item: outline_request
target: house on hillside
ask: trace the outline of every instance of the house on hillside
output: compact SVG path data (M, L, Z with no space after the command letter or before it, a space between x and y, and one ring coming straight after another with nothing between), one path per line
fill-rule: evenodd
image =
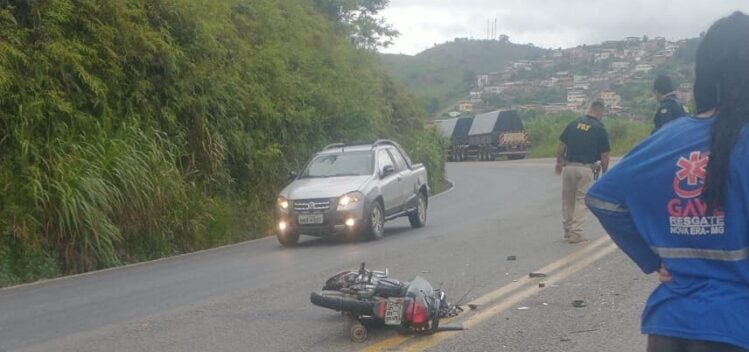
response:
M649 64L638 64L640 65L636 65L634 69L634 72L648 72L654 69L653 65Z
M611 58L612 54L609 52L600 52L594 54L594 62L597 63L608 60Z
M608 109L612 110L621 109L621 97L615 92L611 90L604 90L600 92L600 98L604 103L604 104Z
M569 49L570 62L572 65L576 65L584 63L590 61L592 55L590 51L586 48L582 47L577 47L575 48Z
M470 94L470 102L475 105L479 104L483 102L482 98L483 92L481 91L471 91Z
M487 74L477 75L477 87L479 88L483 88L486 86L490 85L490 76Z
M567 111L571 109L564 103L553 103L551 104L543 105L542 109L546 112L558 112Z
M616 71L624 71L629 69L630 65L630 63L626 61L616 61L611 63L611 68Z
M529 71L533 69L533 65L531 61L527 60L520 60L512 63L512 67L517 70L522 70Z
M473 112L474 110L474 104L469 101L463 101L458 104L458 110L461 112Z
M503 93L506 89L504 86L486 86L488 87L484 87L484 91L483 92L489 95L499 95Z
M580 88L569 88L567 91L567 108L574 110L579 110L584 107L587 100L587 95L585 90Z

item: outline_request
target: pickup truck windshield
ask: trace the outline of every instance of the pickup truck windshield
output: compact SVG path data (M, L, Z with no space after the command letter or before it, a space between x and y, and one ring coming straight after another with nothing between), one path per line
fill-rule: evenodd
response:
M345 152L333 154L327 154L318 156L312 160L305 171L301 175L302 178L329 177L350 176L372 175L374 170L373 153L370 151L358 151L356 152Z

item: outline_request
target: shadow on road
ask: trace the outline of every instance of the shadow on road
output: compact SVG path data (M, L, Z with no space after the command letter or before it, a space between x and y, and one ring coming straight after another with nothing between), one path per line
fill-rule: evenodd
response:
M297 244L296 248L311 248L325 246L339 246L370 242L378 242L365 239L361 239L349 240L342 236L318 237L302 236L299 243ZM401 226L397 227L386 227L384 239L391 237L414 231L411 227L405 226Z

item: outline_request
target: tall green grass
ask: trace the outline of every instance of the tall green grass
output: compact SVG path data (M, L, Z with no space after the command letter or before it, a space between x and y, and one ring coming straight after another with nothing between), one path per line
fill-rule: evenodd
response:
M403 142L416 161L427 164L433 181L445 172L440 147L423 127L424 113L402 87L386 75L375 54L354 47L347 32L317 9L314 2L286 0L145 1L52 0L28 2L0 2L0 215L0 286L161 257L263 236L271 233L274 200L289 170L298 169L310 155L329 142L391 137Z
M558 114L532 114L524 117L524 125L529 134L532 145L529 156L533 158L547 158L554 157L559 143L559 137L567 124L580 116L570 113L560 113ZM652 129L651 123L636 120L604 117L603 123L608 133L613 156L622 156L638 143L647 137Z

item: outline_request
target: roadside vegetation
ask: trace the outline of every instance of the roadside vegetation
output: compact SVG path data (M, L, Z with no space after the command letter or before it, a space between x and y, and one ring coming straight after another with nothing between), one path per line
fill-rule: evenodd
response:
M559 144L559 137L567 124L580 116L573 113L567 113L547 114L539 112L526 112L523 116L524 125L529 134L532 146L528 158L550 158L555 157L556 150ZM625 154L649 135L653 127L652 122L619 118L604 118L603 122L609 135L612 151L611 156L621 156Z
M390 78L371 49L386 42L393 29L371 19L388 1L368 0L209 0L141 0L107 1L80 0L0 1L0 243L0 286L92 270L208 248L267 235L272 229L272 209L277 191L286 183L288 171L299 169L312 153L328 143L389 137L401 142L415 161L426 164L432 185L439 185L444 177L443 141L424 127L425 112L401 85Z

